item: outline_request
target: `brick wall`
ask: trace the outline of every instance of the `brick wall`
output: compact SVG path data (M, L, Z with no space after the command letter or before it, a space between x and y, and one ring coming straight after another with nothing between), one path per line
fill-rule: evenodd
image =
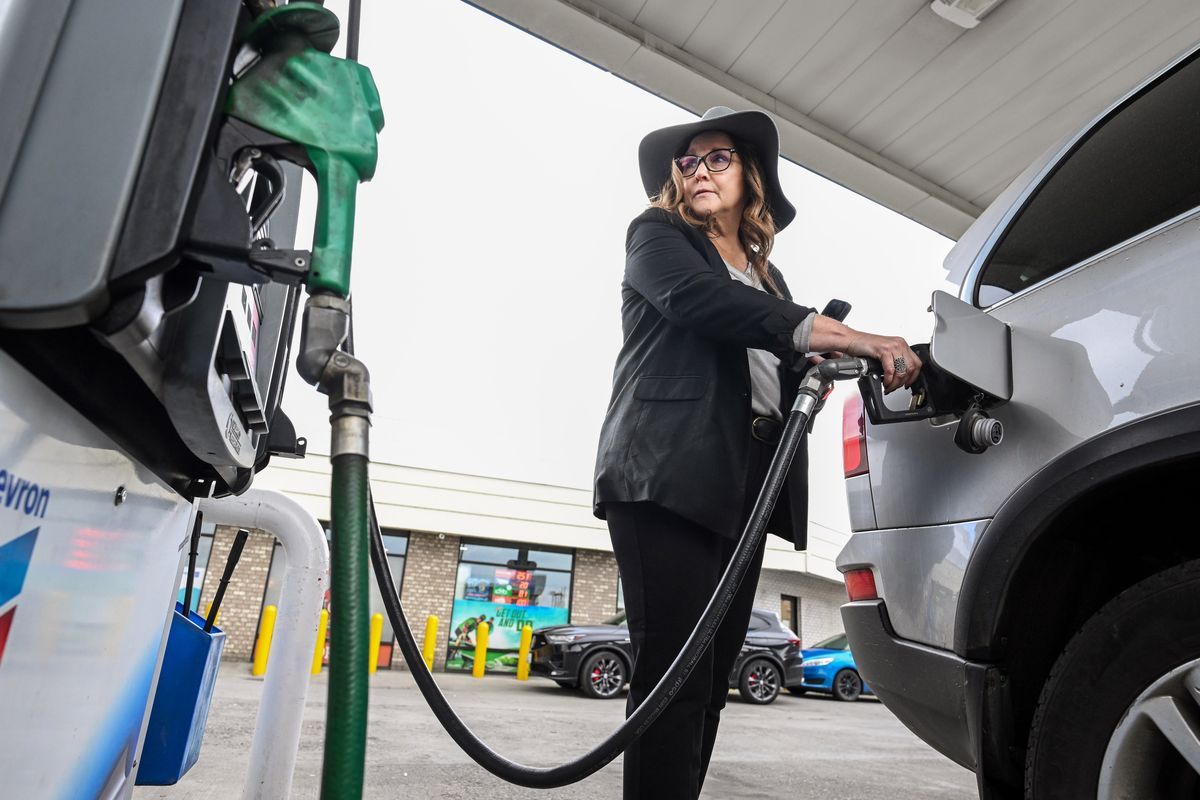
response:
M808 575L780 570L762 570L755 598L755 607L780 613L781 595L786 594L800 598L800 628L797 632L805 648L814 643L844 630L839 608L847 600L843 584Z
M611 552L594 550L576 549L575 554L570 620L571 624L596 624L613 615L616 611L618 572L616 560Z
M437 672L444 669L459 557L459 537L452 535L412 531L409 537L401 597L407 619L418 645L422 645L426 622L429 614L439 617L433 668ZM406 665L397 647L393 652L392 668L406 669Z
M227 589L219 611L219 628L227 634L222 660L251 660L258 627L263 595L269 571L275 540L272 535L257 530L251 531ZM237 529L225 526L217 526L202 588L198 609L202 614L216 594Z
M409 537L401 599L418 644L422 643L426 618L432 613L439 617L434 664L435 672L444 668L456 581L460 539L454 535L412 531ZM225 660L251 660L275 538L261 531L252 531L222 603L219 627L226 632ZM842 584L788 571L763 570L756 592L755 606L779 613L781 594L800 597L800 637L805 647L843 630L839 608L846 600ZM588 624L602 621L616 611L618 572L615 557L608 551L576 549L570 618L571 624ZM215 594L237 528L217 526L198 608L203 611ZM393 668L406 668L398 647L393 650Z

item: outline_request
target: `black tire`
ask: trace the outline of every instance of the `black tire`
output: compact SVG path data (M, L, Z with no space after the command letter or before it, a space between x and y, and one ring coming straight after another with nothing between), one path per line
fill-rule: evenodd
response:
M861 678L855 670L847 668L841 670L836 674L832 683L832 695L837 700L845 702L853 702L858 700L862 691L862 683Z
M1182 718L1193 736L1200 734L1194 716L1195 704L1186 687L1175 687L1176 677L1200 670L1200 561L1191 561L1150 577L1119 594L1084 623L1057 660L1043 688L1033 717L1025 764L1025 797L1038 800L1066 797L1142 797L1169 800L1200 797L1200 776L1144 713L1156 699L1192 708ZM1111 760L1104 772L1105 784L1100 779L1107 753Z
M617 696L628 679L628 671L623 660L613 651L600 651L589 656L584 662L580 671L579 687L585 695L594 699L611 699Z
M782 677L779 669L771 660L762 658L757 658L749 661L742 669L738 685L740 694L744 701L753 704L765 705L774 701L778 696L782 682Z

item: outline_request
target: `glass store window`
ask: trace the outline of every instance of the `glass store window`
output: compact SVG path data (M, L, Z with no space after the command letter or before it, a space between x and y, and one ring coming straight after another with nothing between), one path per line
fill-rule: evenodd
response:
M533 549L523 545L465 541L461 546L446 665L447 670L470 670L474 666L476 630L481 621L490 624L486 670L496 672L515 672L522 628L528 623L535 629L552 625L566 624L569 620L573 563L573 550Z
M383 625L380 649L377 665L380 668L390 668L395 640L395 633L385 609L373 568L369 570L370 615L378 613L383 614ZM402 590L402 583L407 550L408 534L384 529L382 533L390 574L399 594Z
M378 664L379 668L390 668L395 639L395 634L383 604L373 568L368 568L369 589L369 616L379 613L383 615L383 626ZM408 540L408 533L383 528L382 536L391 574L398 592L402 591L402 585ZM280 545L276 542L261 608L271 605L277 606L282 588L283 560ZM323 607L329 611L334 601L327 591ZM326 538L331 538L328 523L324 523ZM325 663L328 663L328 652L329 640L327 637Z

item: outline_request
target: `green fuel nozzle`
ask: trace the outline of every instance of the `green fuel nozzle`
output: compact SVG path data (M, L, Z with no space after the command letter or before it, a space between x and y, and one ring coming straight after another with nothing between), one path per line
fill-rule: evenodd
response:
M262 12L249 27L243 39L260 51L262 57L230 86L226 109L227 114L299 146L291 156L314 174L319 192L311 268L306 279L309 293L331 293L345 298L349 293L357 184L373 177L378 157L377 134L385 124L380 99L370 71L360 64L328 55L338 37L338 17L317 3L295 2Z

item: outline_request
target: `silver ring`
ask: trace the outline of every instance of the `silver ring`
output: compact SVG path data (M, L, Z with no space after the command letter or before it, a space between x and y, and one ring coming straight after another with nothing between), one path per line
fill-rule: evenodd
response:
M898 374L905 374L907 371L907 365L905 357L897 357L893 359L894 371Z

